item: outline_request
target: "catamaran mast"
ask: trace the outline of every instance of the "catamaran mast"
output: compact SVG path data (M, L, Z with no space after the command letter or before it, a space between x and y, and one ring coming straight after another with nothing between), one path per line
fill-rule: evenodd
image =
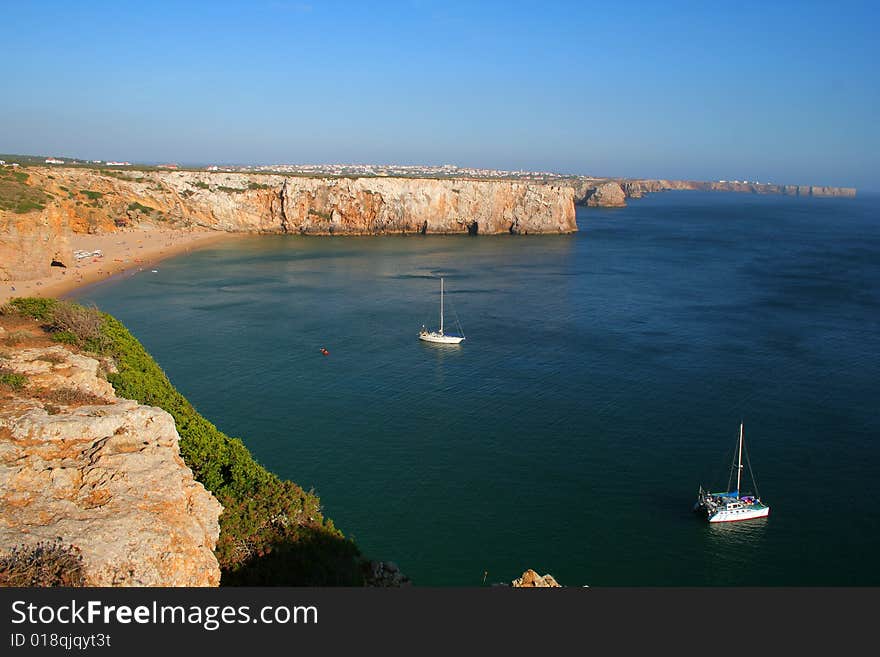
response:
M441 293L440 316L440 327L439 331L442 336L443 332L443 294L444 280L441 276Z
M739 442L739 454L738 458L737 479L737 485L736 489L738 499L740 496L740 489L742 466L742 457L743 435L743 423L741 422Z

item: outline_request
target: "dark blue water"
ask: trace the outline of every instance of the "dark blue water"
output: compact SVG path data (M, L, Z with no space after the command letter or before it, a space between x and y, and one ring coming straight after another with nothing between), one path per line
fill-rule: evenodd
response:
M320 494L326 514L372 558L395 560L418 585L469 585L513 579L528 568L551 573L565 585L879 585L875 555L880 549L880 506L873 497L880 463L880 199L812 199L680 192L651 196L620 210L578 210L580 233L568 236L428 236L361 238L248 237L159 264L157 274L146 272L89 289L80 296L124 320L195 407L230 435L241 437L262 464ZM699 484L724 487L741 419L760 494L772 511L766 520L710 526L690 511ZM437 324L440 276L446 277L448 318L458 316L468 340L459 347L437 347L417 340L419 326Z

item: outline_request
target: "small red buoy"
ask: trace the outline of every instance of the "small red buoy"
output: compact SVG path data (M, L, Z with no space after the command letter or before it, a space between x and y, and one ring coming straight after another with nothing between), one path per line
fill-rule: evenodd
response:
M320 351L321 351L322 354L326 356L329 355L329 351L325 348L322 347Z

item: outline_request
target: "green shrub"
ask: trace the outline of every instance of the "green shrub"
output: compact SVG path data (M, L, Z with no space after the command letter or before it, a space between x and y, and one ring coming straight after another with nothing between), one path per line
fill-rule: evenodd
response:
M7 210L17 213L25 213L34 210L42 210L50 198L44 190L28 185L29 176L26 172L13 171L0 167L0 210Z
M193 186L202 189L210 189L210 186L202 181L196 181L192 183Z
M155 211L155 209L149 206L143 205L138 202L131 202L127 207L127 211L139 211L145 214L149 214Z
M52 320L54 310L59 302L55 299L51 298L19 297L11 300L4 305L0 311L3 314L15 314L34 318L41 321L47 322Z
M68 331L58 331L52 333L52 337L53 341L63 344L66 344L76 346L79 341L76 335Z
M104 354L111 342L102 329L106 317L95 307L85 307L68 301L59 301L53 310L50 329L59 335L58 341L72 343L86 350Z
M80 193L84 195L93 201L99 200L103 195L103 193L97 191L87 190L80 190Z
M0 386L5 386L14 390L21 390L26 385L28 380L26 376L22 374L2 369L0 369Z

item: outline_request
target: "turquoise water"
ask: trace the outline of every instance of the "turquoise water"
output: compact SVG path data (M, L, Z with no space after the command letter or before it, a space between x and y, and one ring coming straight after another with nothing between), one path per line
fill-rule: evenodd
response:
M880 228L877 198L813 199L681 192L652 195L620 210L578 210L580 233L567 236L424 236L361 238L244 237L84 291L80 296L124 320L196 408L229 434L241 437L262 464L320 494L326 514L371 557L396 561L417 585L469 585L511 580L527 568L551 573L565 585L879 585L880 573L873 558L880 546L880 507L871 499L880 461ZM761 497L772 507L769 519L711 527L690 511L700 484L723 489L741 419ZM448 317L459 317L467 339L460 347L431 346L416 339L420 325L437 325L440 275L446 277Z

